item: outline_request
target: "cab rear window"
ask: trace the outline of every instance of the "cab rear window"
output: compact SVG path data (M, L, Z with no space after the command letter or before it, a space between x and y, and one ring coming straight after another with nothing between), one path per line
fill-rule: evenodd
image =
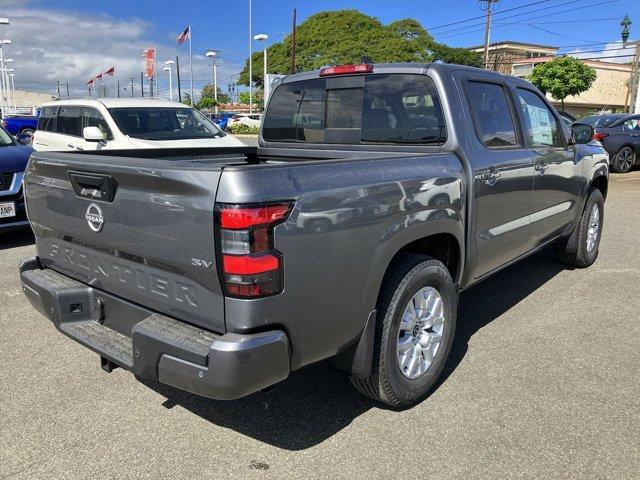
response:
M313 79L283 84L275 90L265 116L262 135L266 141L345 144L390 144L441 145L446 141L447 133L440 102L433 81L425 75L409 74L379 74L365 76L363 88L327 88L327 78Z

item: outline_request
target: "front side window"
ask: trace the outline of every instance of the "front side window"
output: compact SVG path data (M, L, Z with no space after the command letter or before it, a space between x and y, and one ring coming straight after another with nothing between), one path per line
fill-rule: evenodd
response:
M55 129L55 124L57 107L43 107L40 112L40 114L37 125L37 129L42 131L46 131L53 132Z
M377 74L365 76L364 87L348 88L327 88L327 79L323 78L286 83L278 87L273 94L263 124L263 137L268 141L345 144L391 144L442 145L446 140L446 128L438 96L432 80L427 76L415 74Z
M9 146L14 145L14 141L13 138L9 132L4 129L4 128L0 127L0 147L5 146Z
M471 81L468 86L468 94L469 102L474 118L478 134L482 143L489 148L514 147L518 145L513 117L505 89L499 84Z
M56 132L62 134L80 137L81 135L81 107L69 106L60 107L56 124Z
M162 141L167 140L200 139L226 136L216 125L199 112L190 108L145 108L131 107L129 108L111 108L109 111L118 127L123 134L137 139Z
M560 130L556 119L544 101L535 93L529 90L517 88L517 90L523 117L527 134L531 147L562 147L563 143L560 136Z
M101 113L97 110L93 108L84 107L83 110L82 125L83 129L87 127L94 126L100 129L103 134L105 139L111 140L113 137L107 124Z

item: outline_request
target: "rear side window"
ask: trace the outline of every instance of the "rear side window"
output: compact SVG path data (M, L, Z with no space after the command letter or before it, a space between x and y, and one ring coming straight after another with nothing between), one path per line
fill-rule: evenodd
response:
M81 108L73 106L63 106L60 107L56 124L56 132L62 134L81 137Z
M98 127L105 136L104 139L114 139L107 124L101 113L96 109L87 107L83 107L82 112L82 128L93 126Z
M432 80L425 75L409 74L380 74L365 76L364 87L348 88L327 88L327 79L323 78L284 84L276 89L271 100L263 123L263 137L269 141L346 144L394 144L439 145L446 141L446 129L440 103Z
M482 143L489 148L514 147L518 145L518 141L515 131L515 126L510 106L505 89L499 84L471 81L468 85L468 100L473 114L477 132Z
M41 110L37 125L37 129L42 131L46 131L53 132L55 129L55 124L57 107L43 107Z

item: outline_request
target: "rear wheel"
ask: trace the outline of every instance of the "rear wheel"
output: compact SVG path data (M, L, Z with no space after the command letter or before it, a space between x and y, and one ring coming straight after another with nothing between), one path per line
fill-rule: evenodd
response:
M577 226L578 232L577 248L575 252L568 252L565 248L559 251L559 256L561 261L575 267L584 268L593 264L598 256L604 216L604 199L601 192L596 189L592 189L588 198L583 213Z
M634 149L630 146L622 147L614 157L612 164L612 171L619 173L626 173L630 171L635 162L635 153Z
M415 403L427 394L440 377L452 345L456 326L457 293L449 272L441 262L424 255L410 255L400 262L386 281L379 298L373 359L372 374L366 379L352 377L352 383L362 393L374 399L395 407L407 406Z

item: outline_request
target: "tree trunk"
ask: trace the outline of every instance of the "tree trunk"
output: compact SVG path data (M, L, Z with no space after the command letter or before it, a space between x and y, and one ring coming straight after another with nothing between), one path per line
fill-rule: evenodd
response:
M564 106L564 98L562 98L561 101L561 106L563 113L565 109Z

